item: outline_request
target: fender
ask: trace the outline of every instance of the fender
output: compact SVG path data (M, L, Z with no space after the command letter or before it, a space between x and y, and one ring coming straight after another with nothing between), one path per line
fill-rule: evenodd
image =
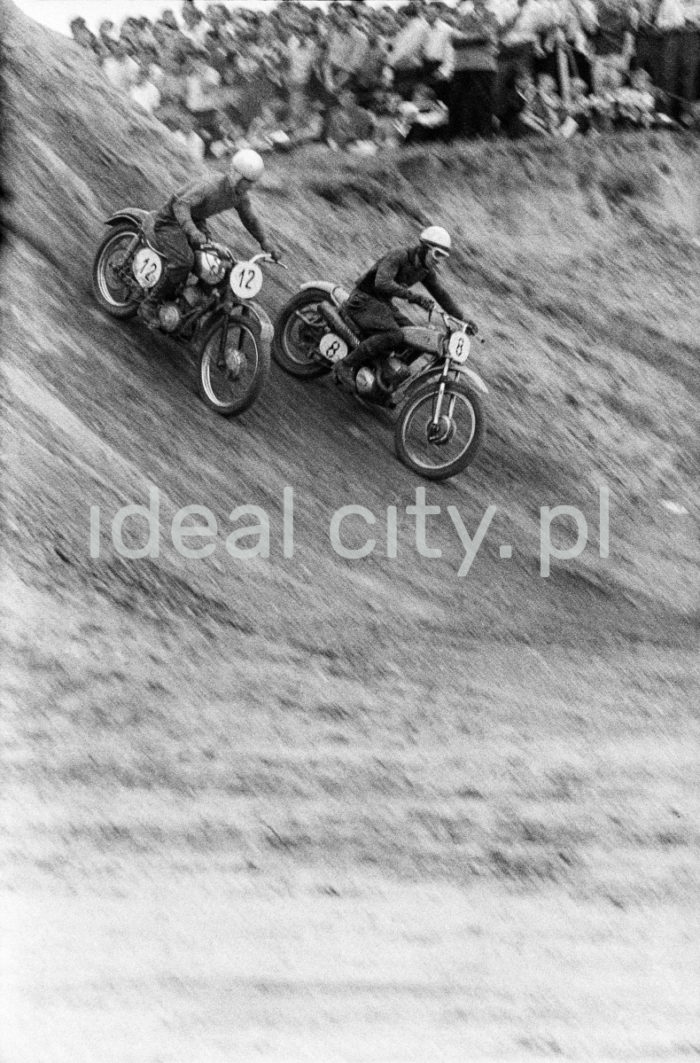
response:
M327 293L337 307L343 304L348 298L350 293L341 286L325 281L312 281L304 283L300 286L300 290L307 290L313 288L319 289Z
M266 353L270 353L274 329L273 325L266 311L257 303L251 300L242 305L235 307L229 316L233 318L238 317L248 322L258 333L262 347L266 349Z
M104 223L108 225L115 226L124 221L130 221L142 224L150 212L139 208L134 208L128 207L120 210L112 214Z
M425 383L432 378L438 378L441 374L441 368L434 365L427 367L415 376L409 379L404 386L408 390ZM452 364L451 370L467 377L476 389L488 395L488 388L477 372L463 365L456 365Z

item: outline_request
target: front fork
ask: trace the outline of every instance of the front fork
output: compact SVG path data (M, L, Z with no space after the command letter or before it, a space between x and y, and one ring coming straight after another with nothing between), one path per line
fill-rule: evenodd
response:
M446 360L439 381L439 385L433 411L433 415L428 430L429 436L436 435L439 431L440 422L446 387L450 370L450 363ZM451 398L447 414L448 419L451 420L453 413L456 399L454 395Z

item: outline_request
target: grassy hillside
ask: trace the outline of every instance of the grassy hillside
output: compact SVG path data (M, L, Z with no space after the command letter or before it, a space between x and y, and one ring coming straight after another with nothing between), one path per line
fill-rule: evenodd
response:
M389 419L356 406L324 380L303 385L276 371L255 408L231 423L212 415L194 395L195 365L177 345L101 315L90 295L90 267L105 217L123 203L151 208L194 171L158 124L134 113L72 44L27 20L2 0L9 121L7 243L4 256L3 369L7 395L3 438L5 702L0 744L5 771L3 918L14 1021L0 1046L9 1060L249 1059L648 1058L698 1051L693 1025L696 961L687 930L697 875L697 797L692 788L697 731L698 407L700 208L698 141L660 134L564 143L476 144L357 161L316 149L271 159L256 200L291 269L268 274L261 298L272 317L299 283L319 277L347 284L385 248L411 240L425 221L447 225L457 246L445 279L479 322L486 341L474 360L490 388L486 445L469 472L444 485L424 485L394 459ZM158 489L162 531L158 558L126 561L110 545L110 522L121 505L146 502ZM589 524L587 549L540 577L540 509L576 505ZM208 560L185 560L168 539L173 514L188 503L208 506L220 523L214 554ZM232 509L260 505L271 518L271 557L240 561L225 552ZM374 553L360 562L338 558L328 539L332 514L348 503L371 509L377 524L346 523L348 544L377 539ZM472 536L490 504L498 508L467 577L457 576L465 552L445 507L455 505ZM442 556L421 557L409 513L420 486L440 513L429 519L427 540ZM282 555L283 488L294 488L294 556ZM220 219L216 233L243 251L254 249L235 219ZM600 489L610 492L609 557L601 556ZM399 556L386 557L388 506L399 509ZM90 557L90 506L102 512L100 557ZM570 545L573 525L559 521L552 540Z

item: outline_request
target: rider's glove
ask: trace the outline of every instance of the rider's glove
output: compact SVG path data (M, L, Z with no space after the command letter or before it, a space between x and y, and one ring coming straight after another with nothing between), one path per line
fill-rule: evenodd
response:
M201 232L197 231L196 235L193 234L190 240L191 245L196 249L201 249L207 242L207 237Z
M230 258L231 254L228 248L224 245L214 242L210 242L209 245L213 251L215 251L220 257L225 258Z
M466 331L468 335L476 335L478 332L478 326L474 321L470 320L465 320L466 327Z
M414 304L419 306L423 309L428 312L432 311L435 305L434 301L427 296L417 293L411 293L410 301Z
M262 248L266 253L270 255L272 261L276 263L280 261L281 257L281 252L277 248L267 245Z

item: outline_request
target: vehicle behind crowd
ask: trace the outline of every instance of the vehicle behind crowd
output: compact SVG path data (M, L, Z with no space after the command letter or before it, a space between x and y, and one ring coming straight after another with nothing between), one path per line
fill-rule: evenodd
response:
M481 396L488 391L479 374L467 366L475 327L436 308L429 319L439 318L439 324L402 328L403 341L386 363L360 368L355 379L356 397L367 404L397 411L394 433L396 453L405 465L428 480L444 480L464 470L475 458L484 437L484 418ZM284 306L276 319L272 353L276 363L292 376L308 380L326 375L360 343L359 329L344 306L350 294L339 285L323 281L307 282ZM409 376L397 383L399 366L409 367Z
M196 351L199 361L198 389L203 400L212 409L224 416L238 415L250 407L260 394L270 369L270 347L273 330L269 316L255 300L264 283L260 262L272 262L272 257L266 252L241 261L220 245L205 245L195 253L193 269L181 294L158 303L155 325L159 331L185 343ZM94 295L99 305L114 318L129 319L136 315L140 306L159 282L164 269L164 257L155 247L153 233L154 213L132 207L124 207L106 220L109 230L99 245L94 259L92 275Z

